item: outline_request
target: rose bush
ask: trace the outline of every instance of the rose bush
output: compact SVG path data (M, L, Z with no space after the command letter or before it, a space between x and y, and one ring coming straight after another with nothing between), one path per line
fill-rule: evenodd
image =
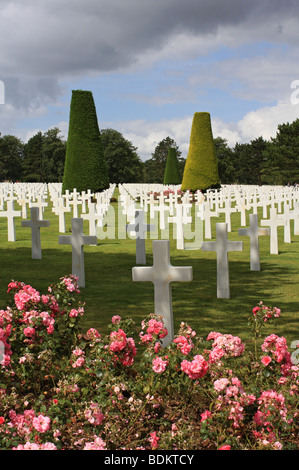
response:
M298 402L299 368L294 364L285 339L272 333L262 339L261 332L273 318L278 318L281 313L279 309L265 307L262 303L253 309L249 322L253 333L255 347L252 353L238 336L213 331L203 340L188 324L181 323L179 331L169 346L162 348L162 341L167 333L161 318L151 314L138 326L130 319L124 319L117 315L112 318L108 334L103 335L94 328L84 331L80 327L85 305L77 301L79 290L74 276L67 276L48 288L48 292L43 295L31 286L13 280L7 287L12 296L11 304L0 312L1 369L0 390L0 449L23 450L93 450L148 449L185 450L208 449L296 449L298 445Z

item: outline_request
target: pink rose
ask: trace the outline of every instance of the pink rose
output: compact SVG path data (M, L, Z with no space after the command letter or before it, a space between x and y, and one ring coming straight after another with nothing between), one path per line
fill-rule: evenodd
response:
M42 415L38 415L40 416L34 418L32 422L34 428L38 431L42 433L43 433L50 429L50 418Z
M121 320L121 317L118 315L116 315L112 317L112 323L118 324Z
M161 373L165 371L168 363L167 361L163 361L162 358L158 357L156 357L153 361L153 367L152 367L155 373Z
M84 364L85 360L85 358L81 356L82 357L78 357L78 358L72 365L73 368L80 367Z
M228 385L230 383L228 379L226 378L221 378L223 379L219 379L214 382L214 389L218 392L223 391Z
M69 314L70 317L73 318L77 317L79 312L77 311L79 310L73 309L72 309Z
M210 411L206 410L205 412L201 414L201 422L204 421L209 418L212 414Z
M35 329L31 327L28 327L23 330L25 331L23 331L25 336L28 337L33 337L35 334Z
M263 356L263 359L262 357L261 362L264 364L262 365L268 366L272 359L270 358L272 357L267 356Z

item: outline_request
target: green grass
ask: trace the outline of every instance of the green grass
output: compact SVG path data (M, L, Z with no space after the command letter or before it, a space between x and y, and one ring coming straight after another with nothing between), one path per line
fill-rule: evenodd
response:
M279 255L270 255L269 251L270 241L269 236L260 237L260 250L261 272L251 272L249 261L249 237L239 237L240 214L236 213L232 215L232 232L228 235L230 240L243 240L243 252L230 252L229 257L231 299L217 299L216 288L216 253L210 252L176 250L176 243L170 232L171 254L171 264L193 267L193 282L172 283L172 292L175 330L177 330L181 321L185 321L204 338L211 330L238 335L245 341L250 342L251 337L247 324L247 320L254 306L261 300L266 304L281 308L282 315L277 324L265 329L265 334L273 333L285 336L289 343L299 339L298 319L299 315L299 236L294 236L292 227L292 244L283 243L283 228L279 226ZM132 282L132 269L135 265L135 239L115 239L98 240L98 246L84 246L86 287L81 289L81 298L86 301L85 314L83 318L83 328L94 327L104 334L113 314L134 318L138 322L154 310L153 299L154 293L153 284L149 282ZM53 214L50 206L44 211L44 220L50 220L50 227L41 228L42 260L31 260L31 229L21 227L21 218L16 218L16 242L7 242L7 223L5 218L0 218L0 308L5 308L8 300L6 292L8 284L12 279L29 283L44 294L48 286L71 272L71 246L58 244L58 217ZM147 264L152 266L152 239L146 239ZM215 222L224 221L224 215L212 220L212 232L215 237ZM67 233L71 232L71 213L66 216ZM88 235L88 223L84 221L84 233ZM112 204L117 214L117 203Z

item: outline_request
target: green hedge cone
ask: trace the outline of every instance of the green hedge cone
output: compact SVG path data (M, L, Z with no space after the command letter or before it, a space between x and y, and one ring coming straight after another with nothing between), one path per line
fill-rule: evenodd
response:
M93 192L101 192L109 187L109 181L107 164L104 155L95 106L92 92L80 90L73 90L70 108L69 128L62 189L63 194L67 190L72 191L75 187L79 192L86 191L89 189Z
M181 182L181 178L180 176L178 163L177 156L175 148L169 148L168 153L165 170L163 184L166 185L179 185Z
M210 114L206 112L198 112L194 114L191 131L189 150L185 166L181 188L184 191L188 190L193 191L199 190L204 191L207 189L214 189L220 187L220 180L218 170L218 166L214 141L212 132Z

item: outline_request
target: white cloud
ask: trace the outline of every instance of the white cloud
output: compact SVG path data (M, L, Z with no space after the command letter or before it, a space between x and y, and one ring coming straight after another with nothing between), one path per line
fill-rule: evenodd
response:
M111 127L120 131L126 139L130 140L138 149L138 153L142 160L146 160L151 157L151 156L159 142L167 137L172 138L180 148L183 157L186 157L188 152L190 135L192 122L192 117L186 117L184 118L169 120L163 120L155 122L151 122L144 120L110 123L101 123L101 128Z
M236 124L240 135L242 137L242 141L249 141L261 136L267 140L271 137L275 137L278 125L289 122L290 123L299 118L299 105L293 105L290 100L279 101L276 105L263 107L257 110L248 113Z
M276 105L262 107L246 114L239 121L227 123L217 117L211 116L211 120L213 136L225 138L229 147L233 147L237 143L247 143L261 136L266 140L276 136L278 125L289 122L290 123L299 118L299 104L293 105L290 100L280 101ZM150 122L143 120L109 123L101 123L101 128L111 127L118 130L138 148L138 153L143 160L150 158L155 149L156 145L162 140L167 137L173 138L181 150L183 158L186 158L188 153L193 116L168 120L163 120L155 122Z

